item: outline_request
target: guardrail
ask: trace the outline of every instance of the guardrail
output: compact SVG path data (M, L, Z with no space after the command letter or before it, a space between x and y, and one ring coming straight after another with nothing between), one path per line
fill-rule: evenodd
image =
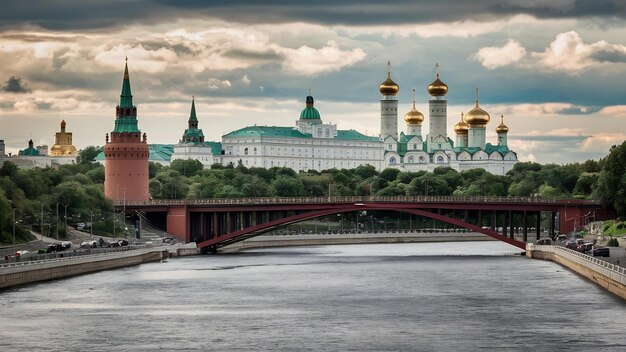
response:
M384 196L320 196L316 197L272 197L250 198L225 198L203 199L154 199L146 201L139 201L119 200L113 203L118 207L126 206L193 205L252 205L275 204L317 204L340 203L385 202L426 203L468 203L531 204L582 205L602 205L599 200L562 199L556 198L528 197L485 197L481 196L475 197L443 196L392 196L388 197Z
M530 250L535 250L554 253L580 264L585 265L591 269L601 272L607 276L613 278L626 286L626 268L616 265L594 257L565 247L554 245L539 245L529 244Z
M9 263L0 264L0 273L2 269L9 268L22 267L34 265L51 263L66 262L73 261L81 259L96 258L107 256L111 256L122 253L125 253L129 251L139 250L143 249L147 251L160 250L171 248L180 248L186 245L172 245L170 246L147 247L143 246L133 246L121 247L119 249L96 253L81 253L81 254L70 252L66 253L70 255L55 258L17 261Z

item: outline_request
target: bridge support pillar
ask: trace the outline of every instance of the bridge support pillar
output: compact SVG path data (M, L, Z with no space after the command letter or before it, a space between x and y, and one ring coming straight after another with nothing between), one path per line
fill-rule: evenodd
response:
M188 232L189 224L189 218L188 210L186 206L182 206L178 207L169 207L167 215L167 232L173 235L178 239L185 242L189 241L189 230Z
M556 230L555 228L556 222L556 212L552 211L551 214L550 229L549 233L551 238L555 238L555 234Z
M541 212L539 211L537 212L536 213L536 240L539 240L541 235Z
M523 213L523 240L524 242L528 242L528 215L526 210L524 210Z

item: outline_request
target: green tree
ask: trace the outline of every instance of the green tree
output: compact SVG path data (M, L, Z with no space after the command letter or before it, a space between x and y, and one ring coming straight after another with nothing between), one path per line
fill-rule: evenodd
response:
M284 175L280 175L275 178L272 182L270 187L273 196L282 197L298 197L303 196L306 194L304 186L302 180Z
M76 161L80 164L92 164L97 156L99 154L103 151L103 147L97 146L89 146L79 151L77 157Z
M620 145L612 147L609 154L604 161L604 166L599 175L598 186L595 193L602 201L606 206L611 206L615 209L619 216L626 216L626 141Z
M384 179L389 182L395 181L397 177L400 172L400 170L399 169L391 168L386 168L380 173L380 177Z
M176 171L182 175L186 177L190 177L195 175L203 169L203 164L199 160L193 159L176 159L171 162L170 167L171 169Z

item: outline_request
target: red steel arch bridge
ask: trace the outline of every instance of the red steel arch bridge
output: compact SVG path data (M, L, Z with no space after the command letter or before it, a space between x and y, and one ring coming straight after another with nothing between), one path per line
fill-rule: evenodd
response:
M373 196L321 197L202 199L131 201L118 201L115 205L117 211L130 215L140 212L164 230L183 241L196 242L198 247L210 251L292 224L329 215L356 212L363 214L378 212L397 212L432 220L481 233L523 249L527 241L533 241L540 238L543 218L544 227L552 237L557 233L568 233L581 228L590 221L606 219L615 215L609 210L605 209L599 201L532 197L467 197L445 196L395 196L389 197Z

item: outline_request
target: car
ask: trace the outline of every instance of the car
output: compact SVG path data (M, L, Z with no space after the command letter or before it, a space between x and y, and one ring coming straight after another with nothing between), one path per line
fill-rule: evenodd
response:
M48 253L62 251L66 250L65 249L62 245L61 243L52 243L48 245L47 248Z
M591 255L595 257L610 257L610 251L608 247L594 247L591 251Z
M108 247L120 247L120 245L118 241L110 241L112 242L108 242Z
M17 250L15 254L16 256L20 256L30 253L28 250Z
M81 231L85 229L86 226L85 223L77 223L76 225L76 229Z
M569 240L565 242L564 245L566 248L574 250L576 249L577 245L575 241L573 241Z
M552 244L552 240L549 238L544 238L536 241L536 244L539 245L550 245Z
M70 249L72 247L73 243L70 241L63 241L61 244L61 245L63 248L64 249Z
M122 246L127 246L129 245L129 241L125 239L122 239L118 241L119 245Z
M40 248L37 253L40 254L44 254L48 253L48 249L47 247L45 248Z

